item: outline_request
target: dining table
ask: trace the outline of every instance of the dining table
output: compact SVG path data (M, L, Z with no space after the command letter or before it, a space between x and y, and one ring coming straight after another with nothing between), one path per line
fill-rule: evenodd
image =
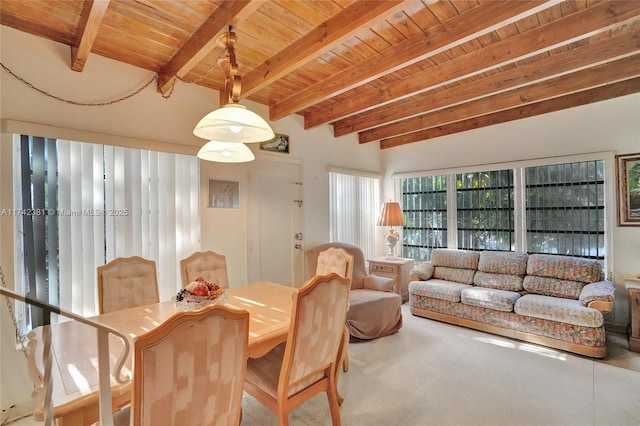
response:
M44 417L43 349L42 338L43 327L50 327L53 389L52 393L53 417L59 426L70 425L89 425L99 421L99 383L97 334L94 328L74 320L70 320L37 328L29 333L29 373L35 387L36 408L34 418L41 421ZM292 287L266 281L228 288L228 297L224 305L249 311L249 335L248 340L249 356L253 358L261 357L279 344L286 341L290 325L293 295L297 290ZM171 300L158 303L131 308L99 315L91 318L95 322L111 327L125 335L131 348L136 337L154 329L179 311ZM112 406L115 410L130 403L133 383L133 356L130 350L121 372L130 378L122 383L111 377ZM114 364L124 347L123 341L113 335L109 335L109 350L110 366Z

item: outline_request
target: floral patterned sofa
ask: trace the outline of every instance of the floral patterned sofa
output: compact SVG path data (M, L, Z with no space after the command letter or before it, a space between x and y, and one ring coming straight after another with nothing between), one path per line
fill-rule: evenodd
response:
M603 312L613 311L615 283L603 279L602 267L599 261L566 256L486 251L481 252L446 249L434 249L431 262L418 263L413 271L409 288L411 314L425 317L596 358L606 357L606 341Z

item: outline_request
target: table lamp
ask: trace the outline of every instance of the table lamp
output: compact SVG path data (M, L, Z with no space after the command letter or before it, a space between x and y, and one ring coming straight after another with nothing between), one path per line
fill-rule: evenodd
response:
M394 250L396 244L399 238L399 234L395 231L394 226L404 226L405 222L400 205L396 202L385 202L382 207L380 216L377 222L377 226L389 226L389 230L385 237L387 248L387 252L386 257L389 259L395 259Z

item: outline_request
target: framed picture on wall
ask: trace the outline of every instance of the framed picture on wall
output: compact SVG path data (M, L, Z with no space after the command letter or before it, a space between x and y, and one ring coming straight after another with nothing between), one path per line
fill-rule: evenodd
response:
M616 159L617 195L618 226L640 226L640 153L635 154L617 155Z
M283 153L289 154L290 150L290 144L289 137L290 136L276 133L274 138L268 141L260 143L260 150L272 152Z
M235 181L218 180L214 179L209 179L209 201L208 208L239 208L239 182Z

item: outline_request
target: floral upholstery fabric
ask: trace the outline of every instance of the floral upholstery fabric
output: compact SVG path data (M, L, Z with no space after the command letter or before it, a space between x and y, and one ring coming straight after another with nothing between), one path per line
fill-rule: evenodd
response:
M602 265L596 260L565 256L536 254L531 254L527 266L527 275L555 278L560 280L575 281L586 283L596 282L602 280Z
M602 313L598 310L583 306L578 300L573 300L532 294L528 294L517 300L514 307L514 311L518 314L581 326L590 327L599 327L603 325L604 321Z
M606 280L588 284L584 286L580 294L579 299L580 303L584 306L588 306L592 301L597 301L614 302L615 284L610 281Z
M517 252L506 252L484 251L480 253L480 256L478 266L478 271L490 273L506 274L520 276L524 276L526 272L529 255L527 253Z
M514 312L506 312L438 299L423 296L410 292L410 305L416 308L441 314L505 328L538 335L590 347L604 347L606 343L606 336L604 326L598 327L587 327L529 316L520 315Z
M434 268L433 264L430 262L422 262L420 263L416 263L414 267L409 273L418 280L423 281L430 279L433 276Z
M474 277L474 284L481 287L489 288L508 291L523 291L523 276L494 273L489 273L478 271Z
M409 284L409 290L410 294L416 294L428 297L445 300L452 302L461 302L461 292L464 290L472 287L471 285L451 282L434 279L426 281L414 281Z
M464 304L476 306L508 312L513 312L514 304L520 297L520 293L509 291L477 287L474 287L463 290L461 293L461 300Z
M479 256L478 252L448 249L433 249L431 257L431 262L434 267L433 278L465 284L473 284L473 280L478 264Z
M433 249L431 257L431 263L436 267L444 267L464 269L477 270L480 254L479 252L459 250L449 249Z
M433 278L448 281L460 283L465 284L473 284L473 282L476 271L472 269L462 269L438 266L434 268Z
M474 284L478 286L495 289L518 292L523 290L523 277L526 272L528 254L523 253L482 251L480 255L478 270L474 277Z
M570 299L578 299L583 287L586 285L582 282L563 280L559 279L528 275L524 277L523 284L524 289L529 292L547 296L551 296Z

